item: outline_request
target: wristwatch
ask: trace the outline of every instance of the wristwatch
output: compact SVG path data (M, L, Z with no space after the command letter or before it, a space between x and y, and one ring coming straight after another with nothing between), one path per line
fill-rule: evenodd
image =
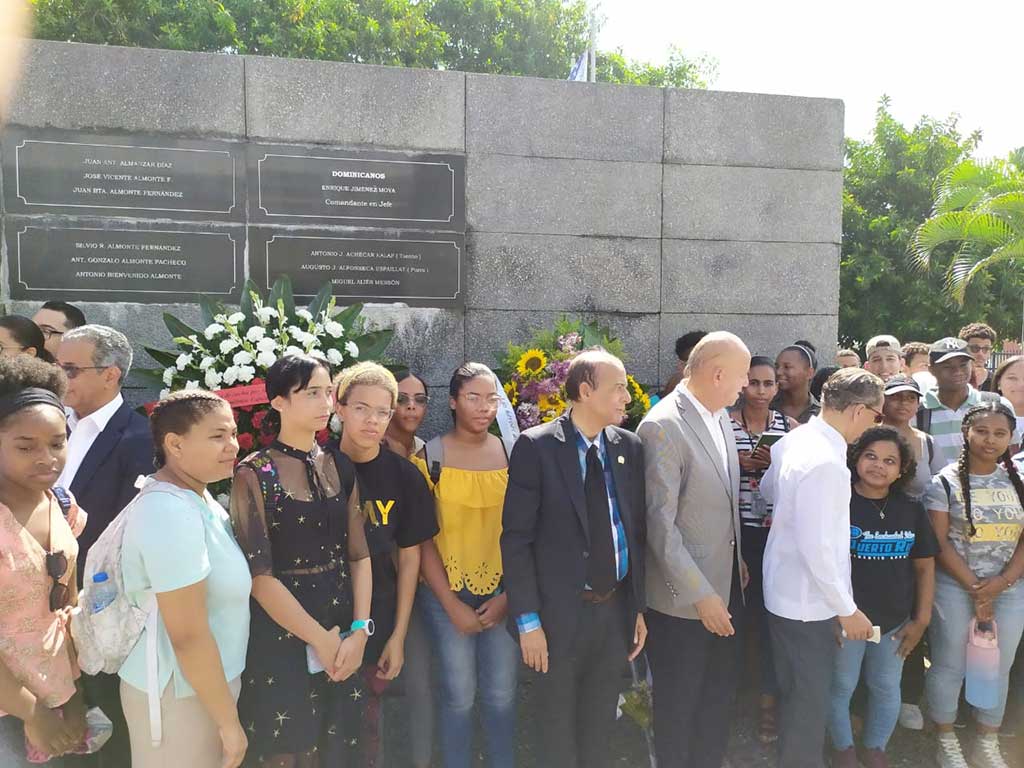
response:
M350 631L353 633L360 630L365 630L368 637L373 635L375 631L375 626L372 619L368 619L366 620L357 620L353 621L350 627Z

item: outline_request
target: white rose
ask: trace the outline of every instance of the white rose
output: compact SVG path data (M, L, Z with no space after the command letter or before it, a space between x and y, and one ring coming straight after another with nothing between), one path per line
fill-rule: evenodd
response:
M233 362L236 365L247 365L252 363L254 359L252 354L244 350L234 353Z
M285 349L284 356L301 355L305 354L304 350L296 346L290 345Z
M206 388L213 390L220 386L222 379L221 374L212 369L207 369L205 376L205 382Z
M215 323L223 324L228 322L226 314L216 314L214 318Z
M333 338L340 338L344 333L344 328L342 324L333 320L327 320L324 324L324 331Z
M348 341L345 345L345 349L348 355L353 358L359 358L359 349L356 343L352 341Z
M257 354L255 361L261 368L269 368L276 362L277 358L273 352L269 351L262 351Z
M307 353L312 357L323 360L326 360L326 357L322 350L316 349L312 349Z
M178 370L183 370L187 367L193 363L193 359L191 354L184 353L179 355L176 361L176 365Z
M169 395L170 393L170 389L162 389L159 394L159 399L163 399Z
M330 430L334 433L340 433L342 428L342 424L341 420L336 413L331 416L329 422L329 426Z
M326 357L329 363L336 366L342 364L344 360L343 354L337 349L332 348L327 351Z
M233 338L229 338L222 341L219 347L221 354L227 354L239 346L239 342Z
M199 382L194 380L190 380L186 382L184 389L187 390L194 390L200 388Z
M265 329L260 326L254 326L248 330L245 337L250 343L255 343L261 340L265 337Z
M278 317L278 313L276 309L272 307L262 307L257 310L257 314L261 322L266 323Z
M215 358L206 356L202 359L199 365L200 370L206 370L212 366L216 362Z
M226 369L223 376L223 383L229 387L237 382L239 370L237 366L231 366Z
M236 312L227 317L227 322L232 325L236 326L241 323L245 321L246 317L244 313L240 312Z
M275 352L279 349L279 345L275 339L267 337L260 340L256 343L256 349L260 352Z
M172 386L173 379L177 371L176 367L167 367L163 373L163 381L168 387Z
M204 330L204 335L207 340L211 340L218 334L225 332L225 327L219 323L212 323Z
M238 381L245 383L252 381L255 375L255 368L251 366L245 365L243 366L239 366Z
M302 318L308 322L312 322L313 318L311 313L305 308L301 308L296 311L296 316Z

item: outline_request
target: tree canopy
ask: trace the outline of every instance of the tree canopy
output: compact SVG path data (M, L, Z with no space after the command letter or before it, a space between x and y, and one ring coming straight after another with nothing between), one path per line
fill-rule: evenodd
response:
M589 25L585 0L32 0L35 12L35 36L40 39L198 51L264 55L457 70L469 72L566 78L575 59L588 48ZM715 75L715 62L705 57L690 60L675 48L664 66L628 60L620 52L598 52L598 80L607 82L680 87L706 87Z

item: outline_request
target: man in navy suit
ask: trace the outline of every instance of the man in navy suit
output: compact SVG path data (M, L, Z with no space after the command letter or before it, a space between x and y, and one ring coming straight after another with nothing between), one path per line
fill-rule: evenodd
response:
M630 399L626 373L620 360L602 349L581 352L571 363L565 385L572 411L551 422L526 431L519 438L510 457L508 487L504 503L501 550L511 629L518 638L525 663L541 674L536 683L541 743L539 764L549 768L600 768L611 764L610 736L615 722L617 701L627 663L641 653L645 640L645 486L643 449L637 436L619 427Z
M56 484L69 489L88 516L86 527L79 539L78 575L80 585L89 548L137 492L135 485L137 477L153 472L153 446L148 421L129 407L122 398L121 389L132 363L132 349L125 335L107 326L85 325L64 333L56 358L69 380L64 402L68 411L69 434L66 465ZM118 692L119 684L116 675L100 675L85 679L86 694L92 704L100 706L114 724L114 736L96 756L95 764L120 768L130 765L130 750Z

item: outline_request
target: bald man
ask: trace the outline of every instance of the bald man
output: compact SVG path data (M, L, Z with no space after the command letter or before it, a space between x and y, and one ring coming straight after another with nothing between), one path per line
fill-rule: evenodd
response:
M655 748L659 768L719 768L724 760L737 682L740 642L736 639L746 573L739 556L740 519L738 505L740 469L733 434L725 409L734 403L746 382L751 356L745 344L731 333L716 332L702 338L690 355L685 379L647 414L637 430L643 446L646 486L647 547L646 551L648 654L653 680Z

